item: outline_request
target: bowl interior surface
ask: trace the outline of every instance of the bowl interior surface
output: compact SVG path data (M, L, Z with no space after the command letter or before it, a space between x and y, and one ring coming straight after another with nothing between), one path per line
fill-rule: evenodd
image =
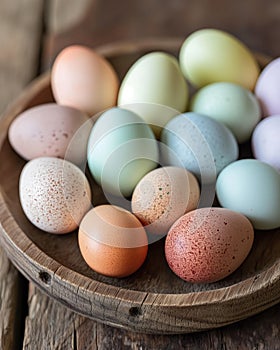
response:
M14 219L24 233L34 244L51 258L71 270L94 280L125 289L148 292L167 294L186 294L191 292L208 291L226 287L242 282L249 278L260 274L270 268L280 260L280 230L256 231L253 247L245 262L232 274L226 278L218 282L210 284L191 284L180 279L169 269L164 256L164 238L150 245L147 259L142 267L135 273L127 278L117 279L103 276L90 269L84 261L79 251L77 241L77 231L61 236L51 234L41 231L31 224L25 216L20 205L18 189L18 183L21 170L26 162L17 155L10 146L7 136L7 128L4 124L5 120L1 120L0 124L3 135L0 153L0 188L6 203ZM108 53L108 58L122 79L131 64L149 50L139 49L132 49L127 52ZM54 101L49 83L30 98L21 111L35 105ZM88 178L94 189L93 205L107 203L100 188L94 182L87 172ZM244 158L251 157L250 144L241 145L240 157ZM163 51L178 55L178 50L173 47L169 51L166 47Z

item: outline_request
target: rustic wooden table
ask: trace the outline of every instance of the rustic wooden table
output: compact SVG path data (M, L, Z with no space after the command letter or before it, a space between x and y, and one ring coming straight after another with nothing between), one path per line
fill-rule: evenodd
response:
M236 35L254 49L275 57L280 55L280 5L278 0L249 0L245 1L203 0L154 0L146 1L126 0L121 2L96 0L0 0L0 112L6 107L33 78L50 67L56 54L65 46L74 43L81 43L94 46L118 40L153 37L172 36L184 37L196 29L203 27L214 27L226 30ZM0 349L67 349L201 349L280 349L280 308L279 304L255 316L232 325L211 331L191 334L168 336L155 336L134 333L109 327L77 315L48 297L33 286L11 265L2 248L0 249Z

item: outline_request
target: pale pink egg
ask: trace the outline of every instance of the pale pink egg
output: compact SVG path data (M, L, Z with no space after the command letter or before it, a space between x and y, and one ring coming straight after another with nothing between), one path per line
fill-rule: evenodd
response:
M84 46L74 45L64 48L56 58L53 65L51 75L51 84L54 96L57 103L77 108L92 116L99 112L116 105L117 97L119 86L119 79L112 65L105 58L98 54L93 50Z

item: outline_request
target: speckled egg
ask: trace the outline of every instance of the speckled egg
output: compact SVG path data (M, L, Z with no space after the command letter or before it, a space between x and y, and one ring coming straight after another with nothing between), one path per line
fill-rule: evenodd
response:
M112 277L125 277L130 275L139 269L145 261L148 250L148 242L146 232L138 219L133 214L126 210L116 206L108 205L100 205L90 210L83 219L80 225L78 237L80 251L85 261L93 270L104 275Z
M53 157L64 158L78 165L82 164L86 161L87 151L87 142L93 123L86 114L74 108L58 105L55 103L48 103L33 107L25 111L16 117L10 126L9 131L9 141L15 151L24 159L29 160L39 157Z
M201 114L189 112L177 116L169 121L166 125L161 135L161 160L162 164L183 167L191 172L203 183L211 183L215 182L216 176L225 166L237 159L238 155L238 147L237 142L231 131L227 127L211 118Z
M150 172L141 179L134 190L131 203L132 207L132 211L139 219L148 231L155 234L166 234L172 224L181 216L187 212L196 208L198 204L200 193L199 185L194 175L189 172L185 169L176 167L161 167Z
M77 228L81 220L91 206L91 191L90 186L84 174L78 167L71 163L61 159L49 157L41 157L32 160L27 163L22 170L19 182L19 189L20 201L23 210L28 219L36 226L42 230L52 233L61 234L71 232Z
M166 238L165 247L165 255L169 266L174 273L179 277L189 282L198 283L211 283L222 279L228 276L240 266L249 254L253 243L254 235L253 227L249 220L241 214L227 209L214 207L212 208L202 208L189 212L177 220L171 228Z

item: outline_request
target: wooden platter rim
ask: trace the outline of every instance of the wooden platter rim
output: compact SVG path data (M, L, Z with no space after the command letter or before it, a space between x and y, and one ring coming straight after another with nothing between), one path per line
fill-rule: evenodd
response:
M13 217L5 200L4 195L0 188L0 212L1 218L0 229L1 233L0 238L1 243L6 250L9 257L22 273L42 288L48 294L52 296L51 288L56 278L69 284L75 286L75 282L65 278L68 271L75 274L78 278L81 284L76 287L84 290L90 298L95 298L98 294L104 296L104 298L116 298L120 290L126 292L126 300L122 299L122 301L131 305L135 304L135 300L142 301L140 306L147 305L156 305L164 309L173 308L183 309L189 307L193 307L217 304L223 304L256 295L256 305L258 300L258 294L263 290L269 289L274 290L275 298L271 300L265 305L260 305L259 311L260 311L280 301L280 261L278 261L257 275L246 279L232 285L212 290L177 294L165 293L154 293L128 289L115 286L94 280L76 271L70 269L54 260L36 245L23 231ZM31 82L8 109L4 113L0 119L0 123L3 128L0 135L0 149L7 134L9 124L15 115L25 108L35 92L47 87L50 83L50 70L43 74ZM129 41L126 43L114 43L113 46L105 45L98 49L99 53L109 56L116 53L134 52L136 46L139 50L139 45ZM51 277L51 281L45 281L41 279L37 279L30 275L28 270L19 265L14 254L15 251L23 256L26 261L32 261L37 267L38 272L43 274L46 273ZM171 38L167 40L163 38L160 44L158 40L150 39L148 45L146 40L142 41L141 48L154 47L155 43L159 46L165 43L170 49L170 42L174 42ZM269 58L263 55L257 55L264 62L268 62ZM35 259L39 256L48 263L42 264ZM182 40L177 38L174 47L177 47ZM63 300L63 296L60 296L60 301L67 304L67 300ZM9 227L12 223L14 227L11 232ZM107 324L116 324L107 320ZM102 289L106 290L106 294L102 293ZM251 314L256 313L251 309ZM29 251L32 246L33 250Z

